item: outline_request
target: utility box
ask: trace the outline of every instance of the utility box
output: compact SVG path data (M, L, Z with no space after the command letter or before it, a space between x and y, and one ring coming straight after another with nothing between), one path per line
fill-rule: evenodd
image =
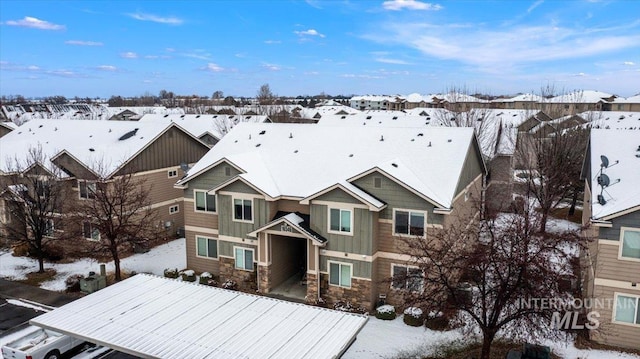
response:
M89 294L104 288L106 287L106 276L98 275L94 272L90 272L89 275L81 279L80 280L80 290L85 293Z

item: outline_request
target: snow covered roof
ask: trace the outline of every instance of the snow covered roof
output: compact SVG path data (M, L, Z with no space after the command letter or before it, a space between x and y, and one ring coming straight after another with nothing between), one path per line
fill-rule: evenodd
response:
M205 114L201 115L197 114L145 114L140 118L139 122L148 122L166 124L174 122L194 136L198 138L206 134L210 134L219 140L238 123L243 122L251 122L255 123L270 122L269 117L262 115L229 115Z
M384 102L386 101L391 102L396 100L397 96L379 95L365 95L363 96L354 96L349 100L354 101L359 101L380 102Z
M635 131L592 129L590 140L590 172L592 186L591 190L592 194L591 206L593 219L608 219L623 211L640 206L640 157L640 134ZM598 202L598 196L602 189L597 180L600 173L602 155L607 156L610 166L601 171L609 177L611 184L601 192L607 202L603 205ZM620 162L614 165L616 161Z
M243 170L239 177L254 185L271 198L286 196L305 198L374 168L382 169L440 207L447 208L451 206L467 152L473 141L474 133L472 128L420 128L360 127L357 132L341 126L320 126L309 124L254 124L242 123L237 126L188 171L188 175L177 184L184 184L211 168L221 161L228 161ZM374 200L367 198L374 205L378 205Z
M50 160L63 153L69 154L88 168L92 168L99 165L109 176L121 166L149 144L158 136L170 127L166 124L142 123L125 121L104 121L58 120L49 119L45 120L32 120L12 131L0 139L0 172L8 169L11 160L17 159L24 163L27 159L30 148L41 146L44 156ZM43 165L50 170L54 169L54 164L50 162Z
M30 324L39 326L77 337L136 356L168 359L181 358L337 358L346 350L367 321L367 316L348 313L186 282L143 274L134 276L32 319Z
M589 111L578 114L578 116L588 121L588 125L592 128L597 129L617 129L640 130L640 112L610 111Z
M539 102L543 100L541 96L533 94L527 93L523 94L521 94L514 97L508 98L501 98L492 100L491 102L502 102L500 103L509 102Z
M636 104L640 103L640 94L638 95L637 95L625 98L619 97L614 99L613 103L631 103Z
M590 90L586 90L582 91L577 91L570 93L554 97L545 101L551 103L596 103L602 101L606 101L615 95L603 92Z

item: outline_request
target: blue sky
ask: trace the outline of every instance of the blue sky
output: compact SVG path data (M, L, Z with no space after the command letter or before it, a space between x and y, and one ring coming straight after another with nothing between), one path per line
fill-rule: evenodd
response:
M112 95L134 96L146 93L156 94L163 89L179 94L210 96L217 89L230 96L255 96L261 84L268 83L274 94L285 96L327 94L384 94L435 93L457 88L492 94L539 93L548 83L558 91L581 89L598 90L627 97L640 92L640 1L579 0L487 1L453 1L431 2L414 0L368 1L277 0L273 1L35 1L1 0L0 5L0 91L1 95L108 97Z

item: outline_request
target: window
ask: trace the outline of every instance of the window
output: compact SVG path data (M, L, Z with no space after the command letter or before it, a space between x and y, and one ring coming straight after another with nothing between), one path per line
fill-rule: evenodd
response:
M248 199L234 199L234 219L240 221L245 221L252 222L252 200Z
M406 290L414 292L418 292L422 291L423 287L424 279L424 272L417 267L397 264L392 264L392 280L391 287L397 289L402 290Z
M416 212L400 210L394 210L394 234L399 235L407 235L424 237L425 233L425 212Z
M83 237L89 240L98 241L100 240L100 233L98 229L93 226L90 222L83 222Z
M179 172L175 169L173 170L169 170L168 173L168 178L172 178L177 177L178 173Z
M253 271L254 267L253 260L254 253L253 249L246 248L240 247L234 247L235 259L235 268L238 269Z
M614 321L623 323L636 324L640 325L640 297L636 296L628 295L616 295L616 301L615 314Z
M195 210L202 212L216 212L216 204L215 195L208 194L206 191L194 190L195 202Z
M335 262L329 262L329 281L330 285L351 288L352 265L350 264Z
M55 230L54 222L53 219L47 219L46 221L44 234L46 235L44 236L52 236Z
M351 223L352 215L351 210L340 209L330 208L329 212L330 216L329 231L343 233L352 233L352 221Z
M78 181L79 188L80 198L91 199L95 198L96 186L95 182L83 181Z
M170 206L169 209L169 214L174 214L179 212L179 205L173 205L175 206Z
M623 227L621 230L622 243L620 251L620 258L629 258L633 259L640 260L640 229L628 229Z
M212 238L196 236L197 254L200 257L217 258L218 256L217 240Z

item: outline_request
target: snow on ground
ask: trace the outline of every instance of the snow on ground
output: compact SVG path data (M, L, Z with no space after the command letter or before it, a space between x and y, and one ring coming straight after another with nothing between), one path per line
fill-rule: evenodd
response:
M185 239L181 238L153 248L147 253L133 255L121 260L121 270L128 272L149 273L162 276L165 268L172 267L184 269L186 265ZM74 274L88 275L89 271L99 272L99 264L96 260L85 258L72 263L45 263L45 268L54 268L57 273L53 279L42 283L40 287L47 290L62 291L66 290L65 279ZM0 277L12 280L26 279L28 273L38 271L38 260L24 257L15 257L8 253L2 253L0 257ZM114 270L114 265L112 261L106 264L107 273Z
M428 354L439 344L454 340L461 340L465 338L459 331L440 332L421 327L412 327L403 323L401 316L392 321L384 321L371 316L353 344L344 355L343 359L389 358L400 352L413 352L417 350L421 353ZM134 255L124 259L121 263L123 270L150 273L157 275L163 275L164 268L175 268L182 269L186 268L185 240L179 239L154 248L147 253ZM611 351L577 349L572 343L549 343L545 344L552 347L553 351L566 359L639 359L636 355L622 353ZM68 264L51 264L47 263L46 268L55 268L58 274L54 280L43 283L42 288L56 290L65 290L64 279L73 274L81 274L86 275L90 271L99 271L99 263L92 260L84 259L77 262ZM8 253L0 254L0 277L15 279L25 278L26 274L37 270L37 262L31 259L15 257ZM29 328L0 339L0 346L25 334L34 328ZM553 219L554 226L564 227L573 225L560 220ZM113 263L107 263L107 271L113 270ZM85 353L86 358L92 357L89 353Z

